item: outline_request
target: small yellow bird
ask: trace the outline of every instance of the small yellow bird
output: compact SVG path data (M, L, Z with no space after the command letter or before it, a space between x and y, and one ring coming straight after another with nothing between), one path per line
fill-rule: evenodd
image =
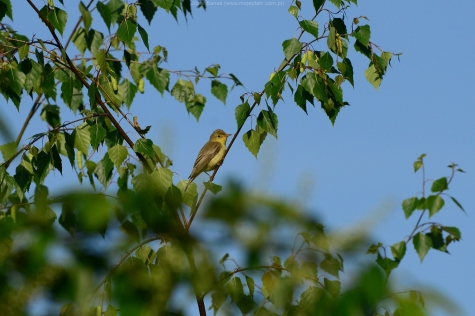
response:
M199 152L193 167L193 169L189 177L189 180L184 190L186 191L188 187L199 174L216 169L217 166L221 161L224 155L226 148L226 144L227 138L234 134L226 134L222 129L217 129L212 133L208 142L203 146Z

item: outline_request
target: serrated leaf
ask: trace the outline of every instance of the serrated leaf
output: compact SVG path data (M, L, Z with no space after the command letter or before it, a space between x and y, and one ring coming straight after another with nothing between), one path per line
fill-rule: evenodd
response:
M326 278L324 278L324 285L325 289L331 296L335 298L339 296L341 289L341 285L340 281L336 280L330 280Z
M140 8L143 14L149 23L150 24L156 11L157 11L157 7L153 4L152 0L139 0Z
M322 69L326 71L330 71L332 69L333 65L333 59L330 53L329 52L325 52L320 58L319 63Z
M157 169L152 172L151 176L153 180L154 184L157 188L158 193L162 196L164 196L167 192L169 187L171 187L173 174L171 170L162 167L158 167Z
M17 153L17 147L16 142L9 142L0 146L0 150L2 154L4 161L7 161Z
M395 260L399 262L402 260L406 252L406 242L404 241L402 241L395 244L390 247L392 252L392 254Z
M74 129L72 136L74 140L74 147L81 151L82 153L87 154L89 150L89 147L91 143L91 138L89 128L89 126L83 127L79 126Z
M362 45L366 46L370 43L369 42L371 34L370 27L369 25L364 25L362 26L358 26L354 32L352 34Z
M62 36L64 31L67 21L68 15L65 11L60 9L56 7L53 9L51 9L46 6L44 6L41 10L41 12L47 19L55 29L59 31Z
M211 93L218 99L224 103L222 104L226 104L226 100L228 92L227 86L219 81L217 80L212 80L211 85Z
M121 165L127 157L128 153L127 149L123 146L119 144L116 144L116 145L108 149L109 159L113 162L117 169L119 169Z
M1 0L2 5L0 9L0 20L1 22L5 15L6 15L13 21L12 11L12 7L10 1L11 0Z
M432 185L431 190L433 192L441 192L445 190L448 190L448 186L447 179L446 177L442 177L442 178L435 180Z
M430 237L429 237L425 234L421 232L420 232L414 236L413 241L414 246L416 251L420 258L421 263L432 246L432 241Z
M243 134L243 141L245 145L253 155L257 158L257 155L260 149L260 147L265 138L266 134L264 131L264 133L260 133L254 130L249 130L247 133Z
M135 33L137 29L137 24L135 20L131 19L127 19L122 22L119 27L117 31L117 35L119 39L123 41L129 46L134 43L132 41L134 37Z
M233 277L225 286L226 292L230 295L231 299L235 302L239 302L242 298L244 296L243 287L241 280L239 277Z
M396 261L386 257L387 258L383 258L378 252L377 260L376 258L376 263L384 270L387 276L389 276L389 275L393 269L397 268L399 264L400 263Z
M403 208L406 219L407 219L410 217L417 207L419 203L419 201L417 197L413 197L407 199L402 202L402 208Z
M171 9L172 6L174 1L172 0L152 0L155 5L164 9L167 10Z
M278 122L277 116L274 112L265 110L262 110L259 115L257 119L257 125L267 132L274 136L276 138L277 138L277 134Z
M318 23L314 21L310 20L303 20L299 22L299 24L302 28L304 30L312 35L316 38L318 38Z
M298 17L298 7L294 6L290 6L288 10L289 13L296 18Z
M215 194L219 193L222 189L222 186L215 184L211 182L203 182L204 186L211 192L214 194Z
M119 86L119 94L122 95L123 101L129 110L131 106L138 89L137 88L134 84L127 79L124 79Z
M286 59L289 60L297 53L302 49L302 43L298 40L295 38L291 38L293 39L285 40L282 44L282 45L284 53Z
M107 5L103 4L102 2L98 1L96 5L96 7L102 18L108 29L110 30L111 23L112 19L111 17L111 13Z
M245 103L238 105L235 110L235 115L238 129L243 125L250 113L250 106L248 102L245 102Z
M414 172L416 172L423 166L423 162L420 160L418 160L414 162Z
M427 198L427 207L429 211L429 218L438 213L445 203L443 199L440 195L432 195Z
M6 71L3 72L3 74L7 80L7 85L19 96L21 95L21 91L25 83L26 77L26 75L22 72L13 67L9 67Z
M461 233L459 229L457 227L441 226L441 230L442 229L452 235L458 240L459 239L461 239Z
M141 153L150 157L154 157L155 153L153 147L153 143L150 139L146 139L140 138L134 145L134 151L137 152Z
M169 79L169 72L165 69L158 68L156 65L152 65L149 69L146 74L146 77L153 86L163 95L164 91L168 89Z
M191 183L188 187L186 191L185 190L186 184L187 186L188 181L184 180L181 180L177 185L177 186L180 190L182 195L182 199L183 203L191 208L195 206L197 199L197 186L195 183Z
M339 276L339 271L341 270L342 264L339 260L330 255L325 255L325 257L321 263L320 262L320 267L327 272L334 276L338 278Z
M140 26L140 24L138 24L138 30L143 42L146 47L148 51L150 51L149 47L148 38L148 34L145 30L145 29Z
M84 4L82 1L81 1L79 5L79 10L83 19L84 27L87 31L89 30L92 22L92 16L88 9Z
M350 60L348 58L344 58L342 61L337 63L337 66L344 78L348 80L354 88L353 69L353 67Z

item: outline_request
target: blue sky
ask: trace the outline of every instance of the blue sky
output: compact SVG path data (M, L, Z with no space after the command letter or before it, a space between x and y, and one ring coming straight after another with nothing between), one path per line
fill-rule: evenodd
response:
M474 63L471 56L475 39L468 29L467 22L472 20L474 5L472 1L466 0L449 3L438 0L429 3L418 1L389 1L359 0L359 6L347 10L348 18L364 15L368 17L371 28L371 40L387 51L403 53L399 62L394 58L378 92L367 82L363 74L369 62L361 54L351 52L350 56L355 70L355 88L344 86L344 98L352 105L341 110L334 127L320 108L309 107L307 115L293 103L288 91L283 95L285 102L278 103L276 110L279 120L278 141L268 134L256 161L238 137L216 178L216 183L224 183L227 177L235 177L259 192L296 199L318 215L330 232L343 232L357 225L375 221L369 228L375 240L389 246L408 236L418 218L404 219L401 202L421 191L421 173L414 174L412 164L420 154L426 153L426 178L436 179L449 174L448 164L455 162L468 173L456 175L448 193L456 197L467 211L467 216L446 197L446 207L431 219L448 226L458 226L462 232L462 241L449 246L450 255L431 250L422 264L411 246L399 268L391 275L402 287L426 285L442 291L463 309L462 315L475 315L472 290L475 277L473 263L475 259L474 209L475 152L474 145L475 104ZM145 95L137 95L131 110L142 126L153 125L149 135L173 160L174 182L187 178L197 153L214 129L221 128L230 134L235 132L234 108L240 103L239 96L246 92L262 90L271 73L283 59L282 42L298 34L298 23L287 11L291 1L278 2L284 5L236 6L209 4L206 11L193 7L193 17L176 23L171 16L159 11L148 30L151 45L164 45L169 51L168 69L203 69L213 63L221 64L221 71L235 74L246 87L237 87L229 95L225 106L209 93L209 82L201 80L197 90L207 96L207 105L198 124L193 116L187 115L185 107L167 95L163 97L148 84ZM44 34L30 8L13 3L14 26L27 36ZM20 131L21 117L10 104L1 106L1 114L7 116L16 135ZM44 131L47 125L36 120L27 131L26 135ZM67 29L72 28L78 4L65 1L68 10L72 10ZM301 2L304 18L311 18L313 8L309 1ZM21 107L21 115L29 110L30 104L25 97ZM326 49L325 41L313 47ZM248 121L243 131L251 127ZM41 7L43 1L34 1Z

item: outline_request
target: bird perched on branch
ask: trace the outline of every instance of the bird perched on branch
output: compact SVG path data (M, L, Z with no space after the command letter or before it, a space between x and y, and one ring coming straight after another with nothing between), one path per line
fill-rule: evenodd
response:
M226 148L226 142L228 137L233 134L226 134L222 129L217 129L212 133L208 142L203 146L199 152L193 167L193 169L189 177L189 180L185 188L185 192L188 187L199 174L213 170L218 166L223 158Z

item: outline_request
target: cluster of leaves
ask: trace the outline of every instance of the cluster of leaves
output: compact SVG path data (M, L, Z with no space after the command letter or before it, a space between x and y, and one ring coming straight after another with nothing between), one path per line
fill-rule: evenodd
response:
M433 181L430 190L432 194L426 197L426 186L428 182L425 177L424 162L425 154L422 154L414 163L414 171L422 170L422 184L421 197L415 196L407 199L402 202L402 208L407 219L417 210L421 212L414 228L410 235L406 239L394 244L390 247L393 259L386 256L386 250L382 243L372 244L366 253L377 255L376 263L389 275L393 269L397 268L404 257L406 252L407 244L412 240L414 248L422 262L431 248L448 253L447 247L453 242L461 240L461 231L456 227L450 226L446 226L436 222L428 222L420 223L427 212L429 219L443 208L445 203L441 195L448 195L458 208L466 212L456 198L445 193L449 188L449 184L451 183L456 172L465 172L453 163L447 167L451 169L451 174L447 177L443 177ZM381 248L383 251L383 256L380 252Z
M297 20L301 31L298 36L284 41L282 45L285 58L280 66L271 75L262 92L241 96L243 103L236 108L236 120L239 129L256 105L261 107L257 116L256 127L243 134L243 142L256 158L260 147L268 133L277 138L278 118L274 111L277 103L283 99L283 91L287 85L296 105L307 113L307 104L319 104L329 118L333 125L340 110L350 103L344 102L342 84L348 81L354 88L353 67L348 55L348 50L350 43L350 37L354 39L354 49L369 59L369 65L364 74L367 80L377 89L380 85L393 55L400 56L383 50L379 46L370 41L371 33L369 25L360 25L360 18L355 17L351 22L351 32L347 28L346 11L352 4L356 4L356 0L330 1L338 8L337 13L324 8L325 0L313 0L315 15L310 19L304 19L300 17L302 3L297 0L290 6L289 11ZM326 47L315 47L326 39ZM264 94L266 106L261 106L261 99ZM253 106L249 105L249 98L253 98ZM328 14L328 21L324 20L323 14ZM316 18L321 18L324 22L318 23ZM378 56L375 50L382 50ZM324 27L320 28L321 23Z

